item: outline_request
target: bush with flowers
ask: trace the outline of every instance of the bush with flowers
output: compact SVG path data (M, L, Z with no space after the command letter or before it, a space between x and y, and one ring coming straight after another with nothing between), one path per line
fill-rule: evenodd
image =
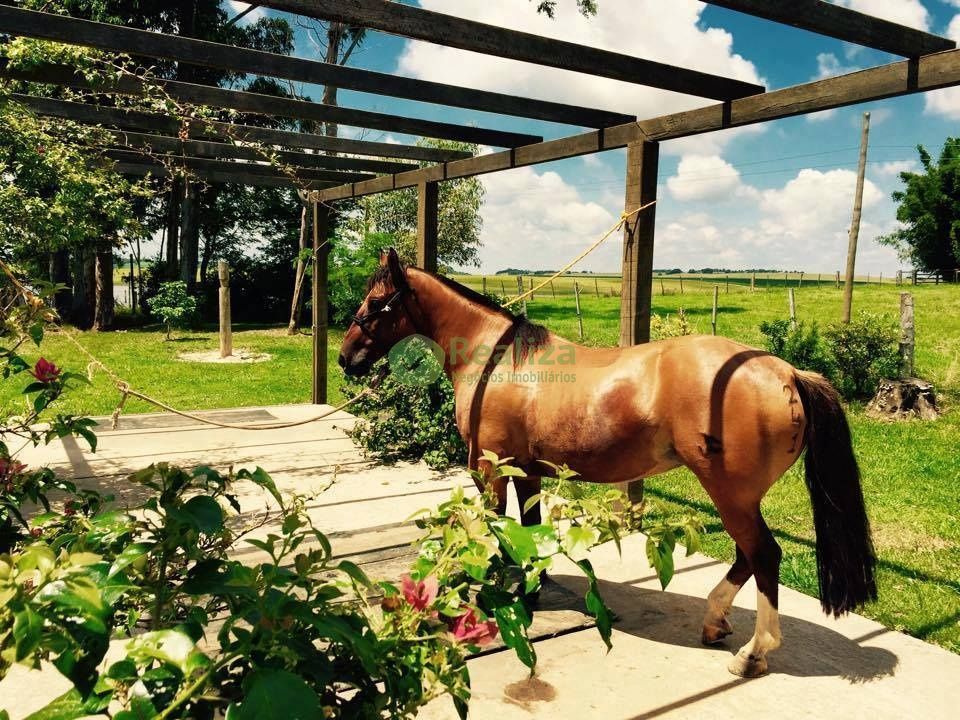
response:
M467 657L499 639L532 669L537 655L527 633L542 576L562 556L576 564L588 578L586 602L603 640L609 647L613 620L600 595L587 552L594 544L618 539L635 521L632 511L614 511L609 497L573 500L547 494L550 522L529 528L495 514L488 494L468 496L459 490L437 509L422 512L415 522L423 530L410 571L397 581L374 581L349 560L335 558L328 538L311 523L303 498L282 498L268 474L260 469L223 473L206 466L186 470L160 462L129 477L147 499L135 508L119 509L104 497L55 476L50 470L25 468L10 441L37 444L72 433L97 446L91 420L59 414L56 401L82 378L43 359L30 366L16 352L25 341L41 342L43 327L53 318L32 292L9 304L0 336L4 382L26 382L24 414L0 419L0 667L0 680L14 663L36 670L47 662L71 681L71 689L31 716L30 720L67 720L94 715L122 720L226 717L230 720L289 718L412 718L427 701L449 694L462 718L467 715L470 691ZM240 484L253 483L272 495L280 511L270 522L246 527L235 492ZM521 470L489 453L485 457L495 477L523 475ZM258 550L256 562L236 559L242 547ZM555 478L560 486L576 474L558 466Z

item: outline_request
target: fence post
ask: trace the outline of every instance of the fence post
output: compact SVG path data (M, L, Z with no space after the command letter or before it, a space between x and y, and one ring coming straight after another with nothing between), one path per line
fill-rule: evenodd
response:
M756 274L754 271L751 276L750 288L751 292L755 291L756 278Z
M553 280L550 280L550 287L552 296L555 300L556 294L554 285Z
M914 303L912 293L908 292L900 292L900 321L901 335L899 344L901 365L901 378L907 378L913 377L914 371L915 328L914 323Z
M801 271L799 276L798 287L797 285L798 288L802 287L802 284L804 273L805 272Z
M531 292L529 299L531 301L535 300L535 297L533 291L532 293L534 286L534 281L533 277L529 277L529 288Z
M486 276L481 276L481 283L482 293L485 294L487 293L487 285Z
M712 333L715 337L717 333L718 296L719 292L719 285L715 284L713 290L712 319L711 318Z
M789 310L791 327L795 329L797 325L796 319L796 315L795 296L793 288L788 288L789 306Z
M579 336L580 341L583 341L584 337L583 324L580 306L580 293L578 281L574 280L575 303L576 307L576 315L578 320Z
M524 294L524 287L523 280L522 276L518 275L517 278L518 294ZM527 316L527 303L525 298L522 302L522 312L524 316Z
M917 285L918 280L917 277L917 270L915 267L912 272L912 285Z
M503 277L501 275L500 279L500 283L503 297L504 296L506 298L507 294Z
M218 273L220 285L219 292L219 335L220 357L224 358L232 355L232 338L230 292L229 281L229 268L226 260L219 260L218 265Z
M598 280L597 278L594 278L595 282L595 290L597 298L601 297L599 289Z
M729 274L726 274L725 279L725 292L729 294Z
M819 288L821 284L821 273L818 273L817 280L817 287Z
M682 296L684 291L683 286L683 276L681 275L679 276L680 288L680 293Z
M878 286L882 287L883 279L883 273L881 272L879 276Z
M836 289L840 289L840 270L836 271Z
M661 293L662 296L665 295L665 289L663 277L661 275L660 279Z
M788 277L789 273L788 271L784 273L784 277L785 281L784 284L786 287L789 283L788 282Z

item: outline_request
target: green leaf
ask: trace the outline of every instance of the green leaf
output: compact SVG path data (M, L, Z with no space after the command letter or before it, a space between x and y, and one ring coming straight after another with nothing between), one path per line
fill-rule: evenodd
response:
M594 616L598 630L608 650L612 648L611 640L613 619L612 614L600 595L596 575L589 560L583 559L576 563L588 578L588 589L585 595L585 600L588 611Z
M224 522L224 511L214 498L206 495L199 495L188 500L181 508L181 516L185 516L188 520L192 524L201 532L208 535L214 534L222 530Z
M16 643L15 648L15 662L21 662L31 655L40 644L43 626L43 618L28 606L14 616L13 635Z
M529 531L537 547L537 555L541 558L548 558L560 552L560 547L556 529L551 525L538 525L529 527Z
M28 716L23 720L72 720L82 717L86 714L80 693L75 687L52 701L42 708Z
M343 572L360 585L368 588L373 589L374 585L367 575L353 561L343 560L337 565L337 569Z
M673 551L676 540L672 530L657 539L652 535L647 538L646 551L649 562L657 573L662 589L666 588L674 574L674 566Z
M108 577L111 577L122 571L142 558L153 548L153 545L146 543L134 543L125 547L115 559L108 573Z
M587 553L599 540L599 533L597 529L592 527L578 526L570 526L564 534L563 539L563 547L564 551L572 560L577 561L583 559Z
M273 480L269 474L259 466L252 471L244 469L240 470L237 475L238 479L248 479L268 491L282 509L284 506L283 499Z
M526 632L532 621L522 602L518 600L509 605L500 607L495 610L494 615L504 643L516 652L518 659L533 671L537 660L535 650Z
M314 690L300 677L285 670L264 668L254 671L245 684L244 698L235 716L236 720L310 720L323 718L320 699Z
M492 522L491 526L511 559L518 565L524 565L538 555L538 547L530 528L525 528L511 518L505 517Z

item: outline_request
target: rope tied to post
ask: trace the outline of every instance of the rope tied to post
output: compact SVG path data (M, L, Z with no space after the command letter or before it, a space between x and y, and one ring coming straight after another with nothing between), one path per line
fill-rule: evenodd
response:
M543 281L525 292L510 299L503 303L504 308L522 301L532 295L569 270L597 248L612 235L624 227L629 218L655 205L657 201L653 200L632 210L621 213L619 220L601 237L576 257Z

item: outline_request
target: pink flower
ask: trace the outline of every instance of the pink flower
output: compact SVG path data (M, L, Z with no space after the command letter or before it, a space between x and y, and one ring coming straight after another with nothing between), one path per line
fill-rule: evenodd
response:
M472 607L453 620L450 628L453 635L458 641L482 646L491 643L496 637L498 633L498 627L495 621L491 620L483 621L479 620Z
M14 460L2 457L0 457L0 481L5 481L9 482L12 478L20 474L26 469L26 465Z
M48 361L42 357L37 361L35 366L31 373L35 379L42 383L51 383L57 379L61 371L55 364Z
M431 605L437 597L438 591L438 579L434 576L429 576L423 581L415 581L408 575L402 576L402 593L407 602L417 610L423 611Z

